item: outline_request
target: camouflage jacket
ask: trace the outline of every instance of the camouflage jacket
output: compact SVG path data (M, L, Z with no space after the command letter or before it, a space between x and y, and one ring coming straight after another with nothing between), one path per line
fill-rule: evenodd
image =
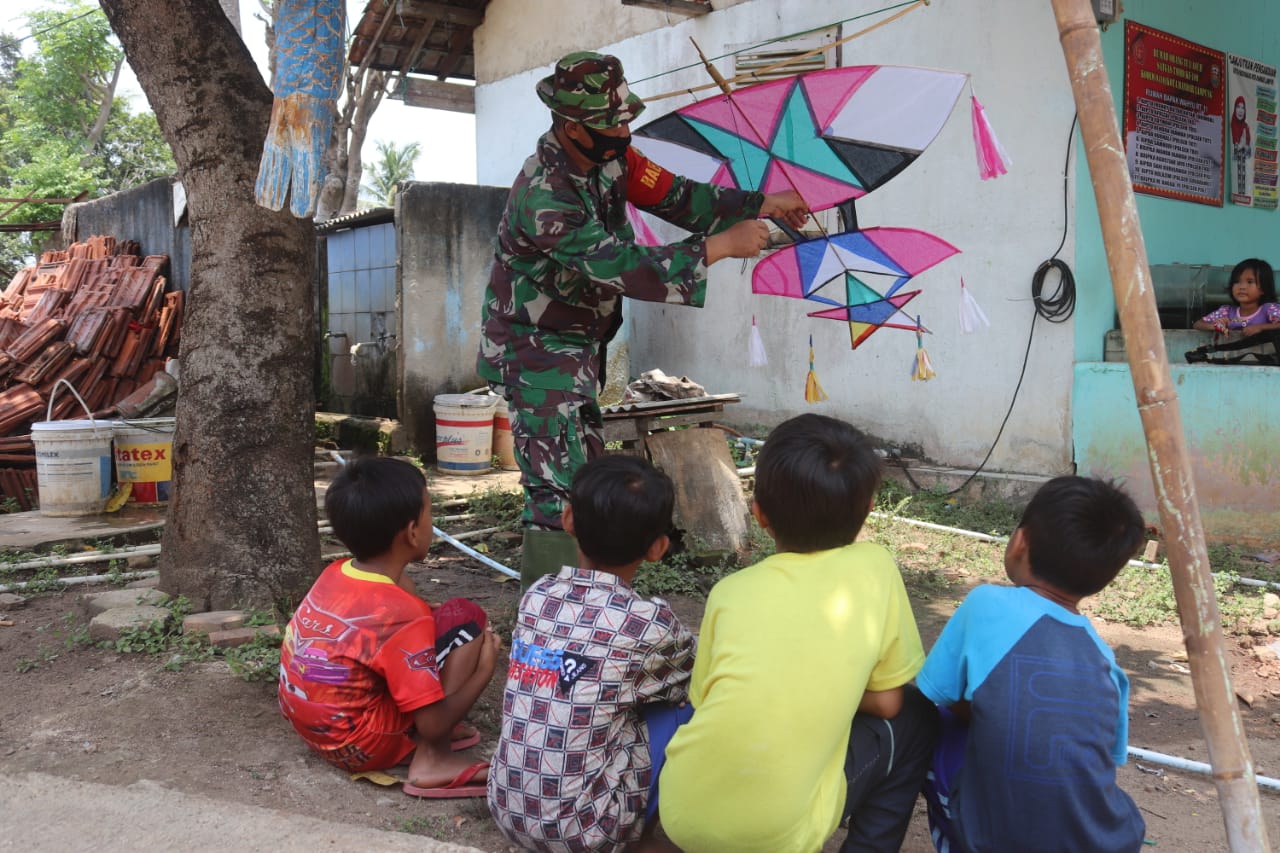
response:
M476 370L484 380L508 385L574 392L594 399L600 370L600 349L618 329L623 296L646 301L701 306L705 298L707 265L704 236L758 215L764 195L707 185L663 172L659 185L670 188L650 203L636 196L636 181L651 164L634 154L579 175L551 130L539 140L537 152L526 161L511 190L497 236L497 247L482 311L482 341ZM637 245L625 211L630 179L636 205L695 234L682 242L654 247Z

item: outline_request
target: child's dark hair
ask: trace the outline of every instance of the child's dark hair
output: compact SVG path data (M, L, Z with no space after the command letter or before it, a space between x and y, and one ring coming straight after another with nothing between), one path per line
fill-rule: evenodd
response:
M641 457L618 455L607 455L590 461L576 472L572 481L569 501L572 509L574 530L581 553L601 567L623 567L641 559L656 539L671 532L674 501L674 487L670 478Z
M398 533L420 517L424 504L425 476L412 464L396 458L371 456L352 460L341 470L328 487L325 497L326 515L338 539L360 560L366 560L387 552L391 547Z
M1065 475L1049 481L1038 490L1024 511L1020 524L1028 541L1031 574L1069 593L1083 597L1095 594L1107 586L1137 551L1144 537L1145 527L1142 516L1133 500L1115 484L1097 479Z
M1232 303L1238 305L1233 292L1234 285L1239 281L1244 272L1253 271L1262 293L1261 303L1275 302L1277 297L1273 267L1268 262L1259 258L1248 258L1237 264L1232 271L1227 288L1227 294Z
M767 519L776 540L790 550L805 553L839 547L854 541L862 527L882 478L881 463L863 434L845 421L816 414L804 414L784 422L772 431L757 458L754 498Z

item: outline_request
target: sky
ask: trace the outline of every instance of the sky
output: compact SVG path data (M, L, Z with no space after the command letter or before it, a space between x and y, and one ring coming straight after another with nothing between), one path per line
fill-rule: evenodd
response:
M401 101L384 99L372 118L363 152L365 165L377 159L377 142L394 142L398 147L417 140L422 152L415 165L415 179L422 181L443 181L461 183L476 183L476 170L474 116L464 114L405 106ZM240 0L241 27L244 39L266 79L266 49L263 24L253 16L261 11L257 0ZM20 37L29 34L25 22L25 13L54 6L47 0L1 0L0 30ZM129 97L134 111L149 110L146 99L131 72L127 72L122 78L117 94ZM348 0L348 29L355 25L367 4L367 0ZM34 43L24 42L24 50L34 50Z

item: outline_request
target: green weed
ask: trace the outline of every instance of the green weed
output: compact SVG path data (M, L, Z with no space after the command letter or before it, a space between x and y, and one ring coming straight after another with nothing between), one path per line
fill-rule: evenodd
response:
M1131 566L1123 570L1107 588L1086 602L1087 609L1101 618L1138 627L1175 624L1179 621L1171 574L1166 566L1155 568ZM1214 587L1224 630L1230 634L1248 633L1251 625L1262 616L1262 592L1254 588L1237 586L1237 575L1223 571L1214 578Z
M912 492L895 480L886 479L877 497L876 509L881 512L992 535L1009 536L1016 528L1022 512L1010 502L998 499L966 503L940 489L928 489Z
M281 638L259 632L252 642L224 650L223 656L232 672L247 682L271 682L276 680L279 674Z
M511 492L494 489L489 489L478 494L473 495L468 498L469 507L473 513L484 518L487 523L482 526L499 526L511 529L517 528L520 523L520 517L523 510L523 495L519 492Z

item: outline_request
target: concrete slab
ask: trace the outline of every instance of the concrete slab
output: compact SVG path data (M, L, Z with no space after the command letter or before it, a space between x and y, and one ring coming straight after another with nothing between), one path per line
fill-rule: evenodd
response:
M60 542L97 538L107 538L154 529L163 526L167 506L140 507L127 505L116 513L71 517L52 517L43 515L37 511L7 514L0 514L0 549L27 550Z
M140 507L127 505L117 513L72 517L49 517L35 511L0 515L0 550L29 550L62 542L114 537L163 527L167 506ZM519 472L496 469L481 475L469 476L442 474L432 466L425 471L434 501L439 501L497 490L507 492L519 492ZM314 482L318 507L322 508L329 477L317 477Z

